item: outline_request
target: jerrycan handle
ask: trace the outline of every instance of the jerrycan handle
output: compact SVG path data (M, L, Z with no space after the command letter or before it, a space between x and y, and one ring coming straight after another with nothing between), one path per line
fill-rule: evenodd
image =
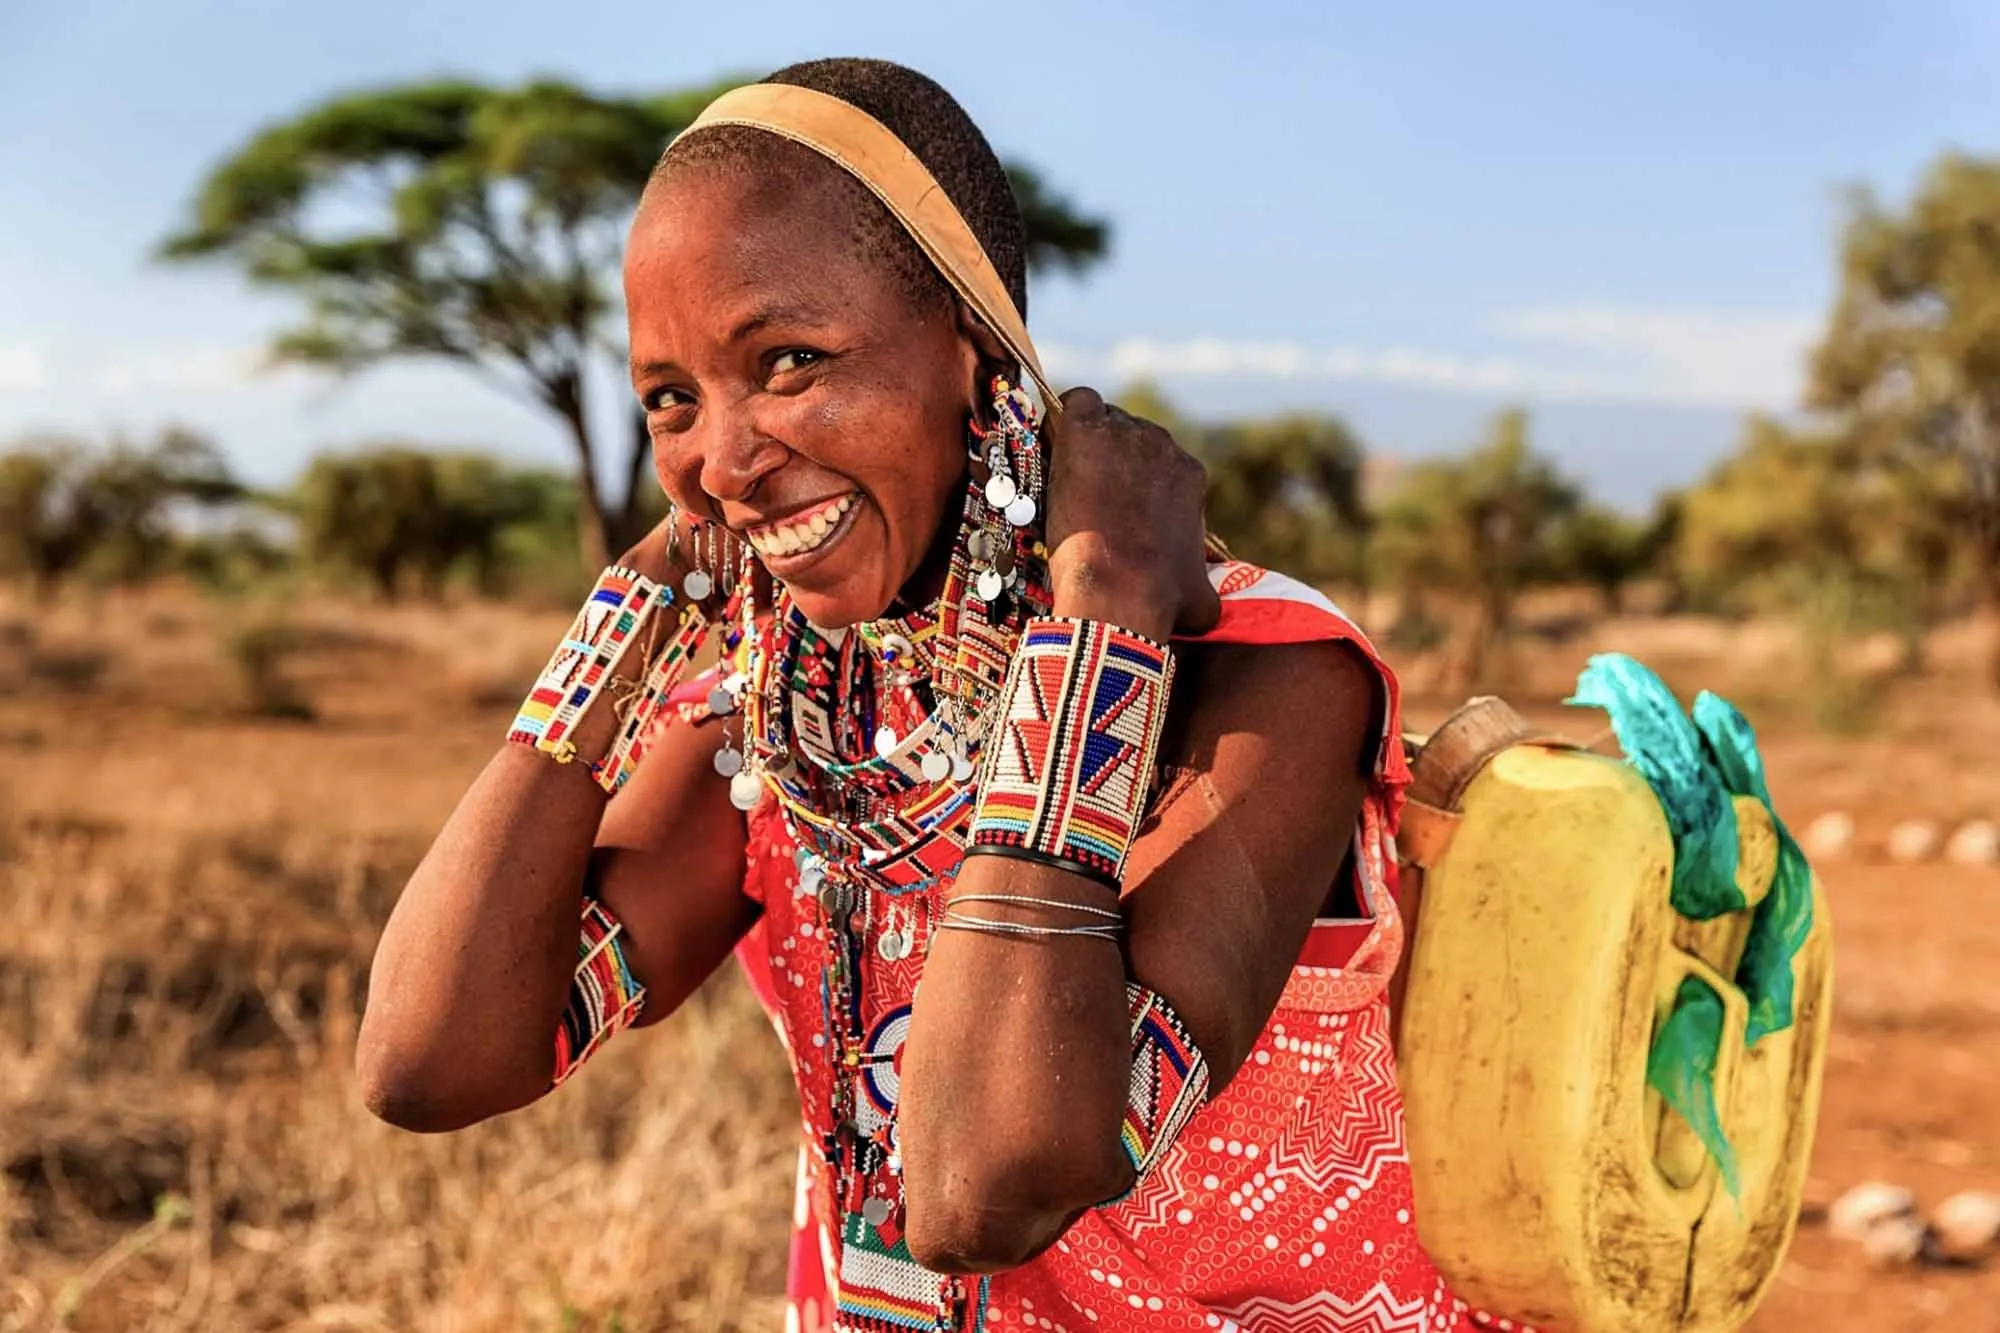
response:
M1726 1124L1744 1052L1749 1006L1743 991L1701 959L1677 948L1667 950L1662 958L1656 994L1654 1040L1674 1010L1683 982L1694 979L1714 993L1723 1006L1723 1019L1715 1056L1713 1091L1717 1114ZM1695 1211L1705 1210L1720 1178L1719 1165L1690 1124L1668 1106L1657 1090L1648 1087L1645 1121L1651 1143L1650 1157L1663 1181Z
M1576 742L1535 730L1518 712L1499 697L1480 696L1467 701L1429 736L1405 735L1402 740L1413 771L1396 844L1401 863L1425 869L1437 863L1447 851L1459 821L1458 805L1468 787L1497 755L1517 745L1529 744L1577 750Z

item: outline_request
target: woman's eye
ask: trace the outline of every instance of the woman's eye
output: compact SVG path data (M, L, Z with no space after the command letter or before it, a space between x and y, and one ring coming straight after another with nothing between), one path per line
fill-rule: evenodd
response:
M800 369L817 363L823 358L823 354L812 349L795 348L782 351L773 359L771 370L774 375Z
M681 390L669 387L663 387L648 392L642 399L642 407L649 413L667 410L671 408L683 405L691 401L687 394Z

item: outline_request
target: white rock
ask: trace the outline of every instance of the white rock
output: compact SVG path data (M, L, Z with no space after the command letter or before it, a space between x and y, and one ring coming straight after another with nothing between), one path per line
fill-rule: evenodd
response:
M1861 1246L1869 1261L1879 1267L1896 1267L1914 1263L1923 1255L1928 1229L1921 1219L1911 1214L1886 1218L1876 1224L1861 1239Z
M1846 812L1836 811L1822 814L1807 825L1799 839L1802 848L1811 861L1828 861L1844 858L1850 851L1855 834L1855 821Z
M1936 856L1942 841L1941 832L1937 824L1928 820L1914 819L1899 823L1890 832L1887 848L1890 859L1900 863L1927 862Z
M2000 1194L1989 1191L1971 1190L1955 1194L1941 1203L1933 1212L1931 1223L1939 1254L1948 1259L1972 1262L1984 1257L2000 1245Z
M1958 827L1946 844L1944 852L1946 859L1958 865L1981 866L2000 863L2000 826L1988 820L1975 820Z
M1831 1205L1827 1217L1829 1230L1837 1237L1853 1241L1863 1240L1878 1225L1897 1218L1915 1216L1915 1196L1906 1188L1878 1181L1871 1181L1853 1187Z

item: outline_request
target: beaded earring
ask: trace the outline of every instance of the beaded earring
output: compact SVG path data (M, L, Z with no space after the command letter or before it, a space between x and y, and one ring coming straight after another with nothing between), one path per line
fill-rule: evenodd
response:
M738 558L734 570L734 596L740 604L740 638L745 654L743 669L733 673L722 682L717 691L730 695L730 711L738 711L758 674L757 663L760 646L756 622L755 557L748 543L736 542ZM738 810L748 812L757 805L763 790L763 765L749 734L748 718L739 716L738 759L733 772L729 774L731 803Z
M988 506L1000 513L1011 527L1026 528L1038 516L1040 487L1039 444L1033 403L1023 390L1010 384L1003 375L992 380L994 426L982 432L975 421L973 427L990 474L983 491Z
M710 571L714 546L714 523L698 522L690 536L691 559L693 567L683 580L682 589L688 600L698 602L707 598L715 590L715 580ZM678 542L678 524L674 541Z
M975 594L991 606L1009 589L1019 586L1020 574L1015 567L1014 530L1029 528L1040 514L1043 474L1035 406L1025 391L1000 375L992 379L994 425L984 429L974 420L972 456L985 463L988 475L981 492L990 515L969 537Z

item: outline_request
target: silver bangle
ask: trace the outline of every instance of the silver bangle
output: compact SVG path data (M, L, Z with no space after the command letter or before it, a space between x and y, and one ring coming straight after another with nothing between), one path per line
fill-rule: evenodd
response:
M948 909L962 903L989 903L1040 907L1071 911L1123 924L1124 918L1120 911L1026 895L990 893L986 894L962 894L954 896L947 905Z
M936 925L939 930L958 930L1004 936L1039 938L1061 937L1094 938L1118 943L1121 933L1120 927L1105 925L1092 925L1069 927L1045 927L1013 922L997 921L956 912L949 909Z

